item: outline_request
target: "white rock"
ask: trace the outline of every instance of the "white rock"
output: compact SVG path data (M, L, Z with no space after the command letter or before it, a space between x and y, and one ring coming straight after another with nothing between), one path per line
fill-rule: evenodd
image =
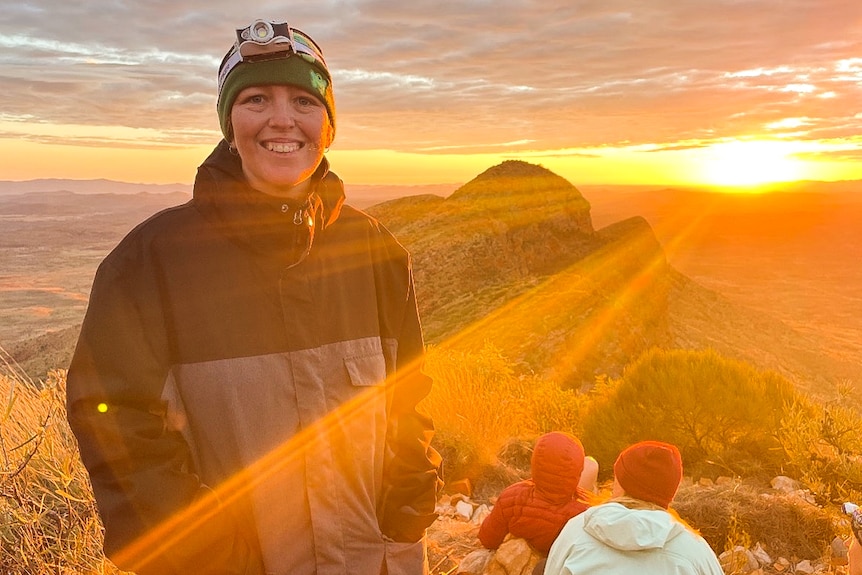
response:
M751 552L752 554L761 566L766 566L772 564L773 561L769 554L765 551L760 543L756 543L755 547Z
M719 561L725 573L749 574L755 571L760 567L757 559L751 551L741 546L737 546L732 550L723 552L719 557Z
M790 493L799 490L800 486L798 482L786 476L775 476L770 483L773 489L786 493Z
M471 518L471 523L477 525L481 525L484 520L490 513L490 508L485 504L480 504L474 511Z
M465 519L470 520L473 514L473 507L471 503L462 500L457 502L455 506L456 515Z
M464 558L458 566L457 575L480 575L485 569L493 554L493 551L485 549L481 549L473 551L466 556Z

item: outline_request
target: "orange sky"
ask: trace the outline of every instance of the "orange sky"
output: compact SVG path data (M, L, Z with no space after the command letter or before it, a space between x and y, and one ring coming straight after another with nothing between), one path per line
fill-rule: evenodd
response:
M576 185L602 183L637 184L719 183L738 184L801 179L834 180L862 178L862 3L848 0L786 0L777 11L773 0L695 2L612 0L413 2L370 0L296 5L287 11L219 0L166 3L56 3L45 0L27 0L5 8L0 24L0 155L0 181L45 178L99 178L148 183L191 183L197 166L219 139L215 110L215 69L231 42L233 29L258 17L281 18L312 35L321 44L334 77L339 132L329 155L334 170L349 184L461 183L505 159L522 159L548 167Z

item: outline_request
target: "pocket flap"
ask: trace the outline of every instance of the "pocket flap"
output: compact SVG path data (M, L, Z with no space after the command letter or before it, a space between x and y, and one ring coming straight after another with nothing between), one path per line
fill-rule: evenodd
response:
M384 384L386 377L385 360L381 353L362 356L345 358L344 363L353 386L375 386Z

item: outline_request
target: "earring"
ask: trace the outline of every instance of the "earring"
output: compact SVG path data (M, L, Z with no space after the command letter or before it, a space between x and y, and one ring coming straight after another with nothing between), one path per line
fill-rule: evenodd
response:
M238 152L233 142L230 142L229 145L229 152L234 155L238 155Z

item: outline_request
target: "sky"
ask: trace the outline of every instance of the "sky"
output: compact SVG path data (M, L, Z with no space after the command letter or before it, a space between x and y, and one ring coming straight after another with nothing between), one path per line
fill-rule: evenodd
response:
M220 138L215 107L217 67L239 29L258 18L282 20L312 36L321 46L333 75L338 133L328 155L333 168L346 182L358 184L418 184L463 183L506 158L538 163L577 184L753 184L765 181L862 179L862 3L857 0L365 0L319 0L314 2L191 0L116 0L112 1L0 0L0 180L102 178L141 183L192 183L196 168Z

